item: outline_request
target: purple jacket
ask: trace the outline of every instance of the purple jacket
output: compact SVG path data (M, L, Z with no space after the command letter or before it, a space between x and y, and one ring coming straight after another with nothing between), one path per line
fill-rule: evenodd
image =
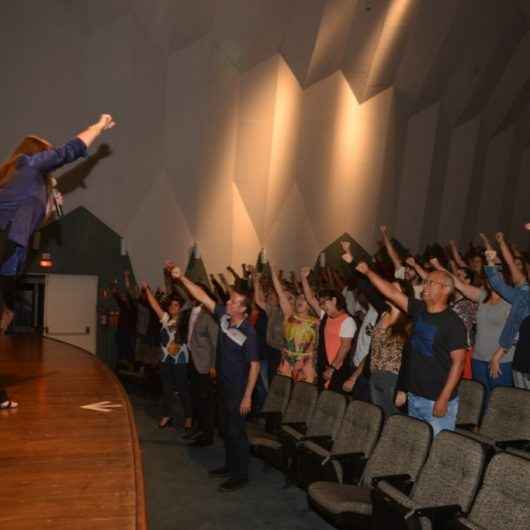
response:
M83 156L87 156L87 148L83 141L78 138L74 138L61 147L51 149L32 155L23 155L18 161L16 171L10 183L0 189L0 229L8 229L7 238L23 247L18 254L17 262L24 259L29 240L33 233L43 221L46 213L47 195L45 176L54 170L74 161ZM8 269L19 269L21 264L11 264ZM0 271L1 274L8 271Z

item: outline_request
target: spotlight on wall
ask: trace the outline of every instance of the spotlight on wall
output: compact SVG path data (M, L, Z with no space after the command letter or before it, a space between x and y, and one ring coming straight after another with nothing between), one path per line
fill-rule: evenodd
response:
M39 263L40 267L49 269L53 267L53 261L50 253L42 253L40 262Z

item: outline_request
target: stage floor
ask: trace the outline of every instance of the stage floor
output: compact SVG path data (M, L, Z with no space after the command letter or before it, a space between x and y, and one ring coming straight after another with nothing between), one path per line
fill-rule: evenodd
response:
M69 530L146 530L146 520L142 462L133 414L126 394L113 373L95 357L73 346L40 337L0 337L0 384L6 388L11 399L19 402L19 410L0 412L0 497L2 505L0 512L0 530L40 529ZM108 401L94 410L81 407Z

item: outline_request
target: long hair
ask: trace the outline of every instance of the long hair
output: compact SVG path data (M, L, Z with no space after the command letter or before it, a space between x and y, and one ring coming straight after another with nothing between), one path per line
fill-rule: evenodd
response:
M47 141L34 135L30 135L25 137L12 153L8 160L0 165L0 188L6 186L11 180L17 166L18 160L24 155L33 155L52 148L53 146Z

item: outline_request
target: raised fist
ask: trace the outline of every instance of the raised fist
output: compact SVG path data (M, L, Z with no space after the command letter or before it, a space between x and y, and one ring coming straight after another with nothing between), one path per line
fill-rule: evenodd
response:
M102 131L108 130L114 127L116 124L113 120L112 116L109 114L102 114L98 122L98 126L100 127Z
M171 269L171 274L172 278L177 279L179 279L181 276L181 269L178 267L173 267L175 268Z
M307 267L303 267L300 272L301 272L302 279L303 278L308 278L311 272L311 268Z
M366 262L362 261L357 264L356 269L359 272L366 275L369 271L370 270L368 265Z
M497 257L497 252L494 250L486 250L485 253L486 258L488 262L489 263L493 263L496 261Z

